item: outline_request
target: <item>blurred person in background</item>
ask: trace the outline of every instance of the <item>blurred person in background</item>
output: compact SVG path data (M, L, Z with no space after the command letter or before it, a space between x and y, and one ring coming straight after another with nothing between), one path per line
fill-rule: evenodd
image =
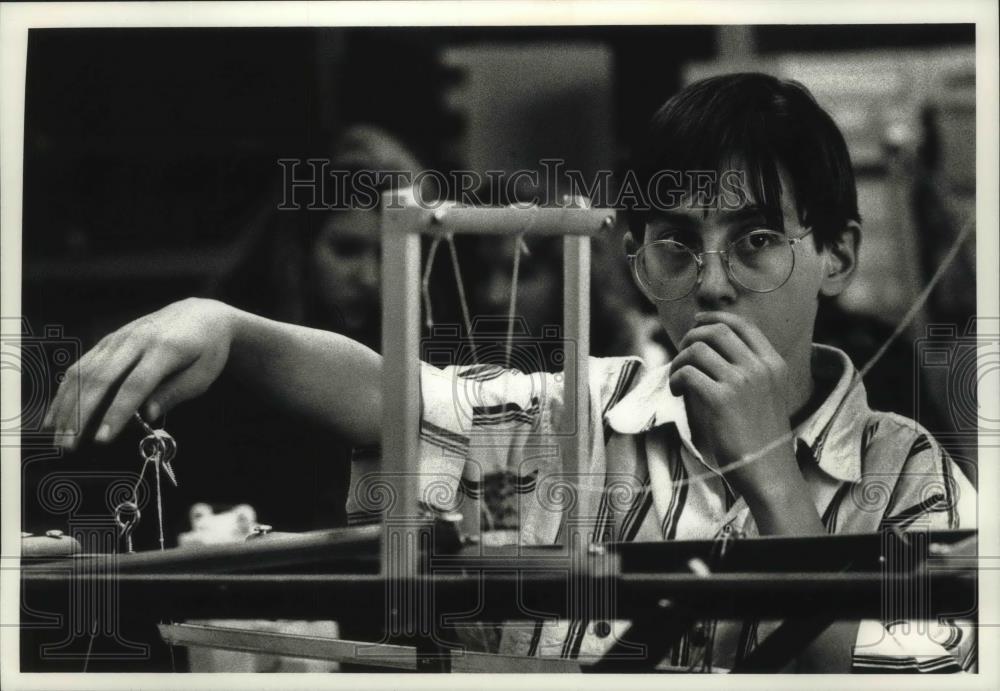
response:
M167 428L182 446L181 463L198 468L198 482L182 483L173 506L179 509L172 535L186 529L187 508L198 501L218 506L245 504L255 507L258 519L280 531L299 531L344 525L352 447L326 429L271 405L265 400L249 396L244 384L229 376L218 381L204 398L173 413ZM255 227L247 229L241 255L209 291L209 295L261 316L343 334L378 350L381 336L379 210L353 208L280 210L279 199L273 199ZM405 147L389 133L370 125L349 127L334 141L328 171L418 171L420 165Z
M221 278L212 293L214 297L267 317L345 334L376 349L380 348L380 271L379 212L375 209L346 207L327 210L309 210L304 206L296 210L275 210L261 227L252 231L252 241L233 270ZM406 171L412 174L421 168L412 154L389 133L371 125L357 125L347 129L336 141L327 171L351 174L365 172Z

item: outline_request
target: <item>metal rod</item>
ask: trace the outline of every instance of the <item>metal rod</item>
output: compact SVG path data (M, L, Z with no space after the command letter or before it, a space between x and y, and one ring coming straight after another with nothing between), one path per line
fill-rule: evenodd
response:
M91 559L107 563L113 555L116 574L196 572L239 573L243 571L289 567L343 564L354 575L378 573L367 568L368 560L378 558L381 526L371 525L288 534L273 533L236 544L187 545L162 551L147 551L130 555L82 554L78 541L71 561L65 554L33 554L23 547L32 540L59 541L52 538L22 538L21 570L25 573L70 569L75 563L86 574ZM723 571L712 574L712 578L735 572L756 574L764 578L779 577L789 573L844 573L849 576L885 570L881 558L887 547L886 538L878 534L843 534L812 537L765 536L734 541L726 555ZM604 554L599 561L590 554L586 566L599 565L600 573L663 575L684 570L689 559L709 554L715 542L710 540L678 540L667 542L604 543ZM556 545L507 545L496 547L469 545L452 554L433 554L432 568L481 571L512 570L527 573L549 570L563 572L574 562ZM927 572L948 571L975 572L968 556L950 557L952 545L964 549L977 538L974 529L929 531L927 535ZM901 532L897 538L907 544L910 537Z
M378 543L381 527L375 525L314 531L298 534L267 535L240 543L212 545L187 545L162 551L149 551L126 555L76 555L73 560L84 572L101 564L114 563L111 567L116 574L197 572L202 573L237 573L241 571L322 565L326 568L339 564L353 573L371 571L371 561L378 557ZM49 561L22 565L25 572L40 571L66 565L66 561Z
M902 588L920 576L869 572L858 574L768 574L740 572L704 577L687 574L642 574L600 578L554 572L532 574L513 570L503 573L435 573L402 583L412 590L428 589L434 593L437 617L461 613L464 621L497 621L522 617L525 608L548 612L559 618L578 613L569 599L577 581L586 581L592 590L612 589L621 594L615 614L624 620L645 615L665 597L706 618L796 618L832 615L843 619L881 617L883 604L882 587L887 578ZM386 601L386 578L372 574L135 574L23 571L21 587L27 602L46 602L51 610L66 598L71 588L111 588L122 608L134 607L151 618L255 618L334 619L357 616L380 618L394 604ZM931 596L923 617L933 619L966 606L976 591L975 573L932 571L928 576Z

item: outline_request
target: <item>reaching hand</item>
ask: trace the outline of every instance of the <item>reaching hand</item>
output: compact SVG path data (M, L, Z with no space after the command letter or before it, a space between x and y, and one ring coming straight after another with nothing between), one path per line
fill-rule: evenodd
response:
M47 412L44 424L55 431L57 440L67 448L75 448L84 429L91 429L98 415L102 415L95 437L97 442L107 443L120 432L130 417L143 405L148 416L155 419L178 403L202 394L220 374L227 361L232 337L232 308L217 301L192 298L175 303L132 322L105 337L70 368Z

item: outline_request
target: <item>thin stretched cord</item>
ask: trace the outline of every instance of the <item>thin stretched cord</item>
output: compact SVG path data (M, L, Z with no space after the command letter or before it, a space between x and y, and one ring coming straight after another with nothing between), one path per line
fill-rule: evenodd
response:
M880 348L861 369L849 388L848 392L861 383L864 377L884 355L888 348L906 329L929 298L930 294L940 281L957 256L962 245L975 229L974 217L967 220L947 253L926 286L918 295L894 331ZM730 464L720 469L723 474L737 470L756 461L782 444L790 442L794 436L794 432L790 431L757 452ZM678 481L685 484L700 480L700 476Z
M146 469L151 459L146 458L141 469L139 477L132 489L132 500L137 508L139 505L139 501L138 490L143 481Z
M152 461L155 467L156 483L156 491L158 522L158 538L161 551L165 550L165 543L162 496L161 465L166 448L164 442L156 436L156 432L141 416L137 410L134 414L135 420L142 426L147 435L156 437L158 450L150 457L144 457L144 462L138 479L133 488L132 494L134 503L138 508L138 489L144 478L147 465ZM164 425L166 418L164 414L163 419Z
M92 652L92 646L97 634L97 619L95 618L92 624L88 645L83 665L83 673L87 672L89 662Z
M471 349L473 364L478 364L478 360L475 342L472 332L472 327L469 307L465 291L458 259L457 250L455 245L453 236L448 235L447 238L451 259L453 271L456 281L460 304Z
M890 345L902 334L919 312L929 298L932 291L943 277L945 270L953 263L961 249L963 243L976 227L970 218L965 225L929 282L917 297L897 327L880 348L869 360L860 372L862 378L869 372L885 353Z
M516 312L517 292L521 251L523 243L523 237L519 235L514 238L514 255L511 285L511 295L509 305L507 334L505 356L505 367L509 368L512 349L513 334L514 326L514 319Z
M162 492L161 481L160 454L159 453L154 457L156 484L156 491L159 535L158 534L161 552L165 549L163 522Z
M137 410L134 414L134 419L142 426L144 430L147 435L151 435L155 434L155 430L142 418Z
M165 544L163 528L162 495L160 472L160 461L157 457L156 464L157 496L158 519L159 525L159 540L161 551L165 550ZM171 671L176 673L177 669L174 648L173 644L168 644L167 646L170 659ZM154 435L155 431L142 418L136 411L135 418L149 435ZM140 478L140 483L145 472L145 468L151 459L144 459L143 469ZM139 483L137 483L134 490L133 496L138 507L138 498L136 493ZM161 619L161 623L173 623L173 620L169 618ZM165 428L166 422L166 414L164 414L162 420L162 424Z
M434 325L429 285L434 261L440 241L440 237L434 237L430 246L421 282L421 294L424 302L425 318L425 324L428 331L432 329Z

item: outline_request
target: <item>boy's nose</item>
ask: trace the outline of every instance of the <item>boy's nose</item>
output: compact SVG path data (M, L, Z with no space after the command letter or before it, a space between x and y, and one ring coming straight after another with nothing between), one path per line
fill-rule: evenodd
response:
M703 265L695 293L700 309L714 309L720 306L730 304L735 300L737 291L728 273L725 260L721 254L706 254L703 258Z

